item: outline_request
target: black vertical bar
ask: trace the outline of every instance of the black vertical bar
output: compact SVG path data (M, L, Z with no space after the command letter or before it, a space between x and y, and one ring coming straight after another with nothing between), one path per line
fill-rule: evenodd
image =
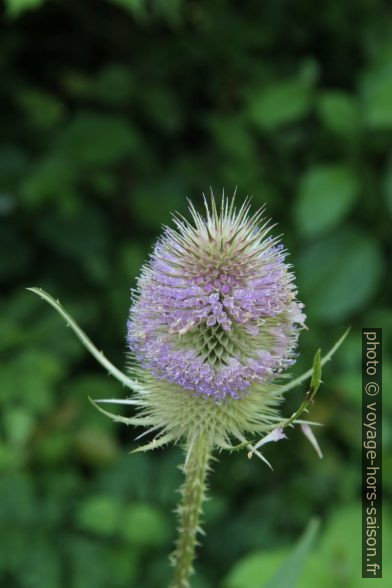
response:
M362 335L362 578L382 578L382 328L362 328Z

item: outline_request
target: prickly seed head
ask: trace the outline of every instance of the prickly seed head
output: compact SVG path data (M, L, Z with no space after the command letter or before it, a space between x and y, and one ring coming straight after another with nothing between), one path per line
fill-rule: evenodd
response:
M238 210L223 197L219 211L213 198L203 218L190 204L191 222L179 217L175 217L175 228L166 228L156 245L148 263L143 267L131 310L128 325L128 344L142 368L159 381L169 383L215 401L229 397L238 399L272 380L295 361L295 352L299 331L304 324L303 305L297 301L293 275L286 261L286 252L278 239L270 236L272 225L262 220L263 210L250 216L247 202Z

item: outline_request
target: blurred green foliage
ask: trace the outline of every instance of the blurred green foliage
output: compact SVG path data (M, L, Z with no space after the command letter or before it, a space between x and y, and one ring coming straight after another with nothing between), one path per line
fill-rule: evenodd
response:
M201 191L238 188L238 201L251 192L255 207L266 202L268 213L278 223L298 275L298 289L307 306L309 332L303 334L296 373L309 367L316 347L326 350L351 323L353 331L326 372L312 417L325 423L318 436L326 458L320 462L304 438L294 430L289 439L267 448L274 472L243 454L220 457L210 481L213 500L206 505L207 538L199 554L195 588L260 588L273 579L312 516L321 517L320 536L300 576L299 587L352 588L363 586L360 577L360 327L384 327L384 388L392 388L391 341L392 324L390 254L392 203L392 18L383 0L313 3L302 0L291 2L148 0L83 1L73 0L6 0L0 40L1 108L0 171L0 412L0 585L5 588L159 588L166 585L170 572L167 562L175 531L172 512L181 478L179 447L146 455L127 455L140 431L114 425L93 410L86 397L116 397L125 393L87 355L53 310L23 289L35 284L58 296L93 339L120 368L125 364L125 331L130 289L155 237L174 210L186 211L186 195L201 206ZM384 503L392 494L391 426L392 396L384 395ZM390 513L385 513L384 554L391 550ZM292 392L284 411L289 415L304 391ZM384 586L392 575L385 560Z

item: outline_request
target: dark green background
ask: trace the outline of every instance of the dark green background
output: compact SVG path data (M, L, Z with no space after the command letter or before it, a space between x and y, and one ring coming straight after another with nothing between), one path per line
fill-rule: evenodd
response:
M0 586L6 588L160 588L166 585L169 571L167 560L175 532L172 512L180 479L181 449L171 448L146 455L128 455L138 431L111 423L93 409L86 398L120 396L126 392L97 366L54 311L24 288L40 285L62 301L97 344L120 367L124 366L129 290L154 241L173 210L185 211L187 195L199 206L202 191L231 194L238 185L238 201L252 193L255 208L265 202L291 253L301 299L306 303L309 331L302 335L297 373L308 368L316 347L328 349L349 324L353 327L349 338L324 373L324 381L311 417L325 424L318 434L325 457L321 462L299 431L289 431L289 440L266 446L265 453L274 466L273 472L244 453L220 456L211 479L211 499L206 508L205 526L208 532L198 556L195 588L263 588L314 514L322 519L321 533L300 581L299 588L355 588L364 584L360 579L361 400L360 329L364 326L384 328L384 504L391 498L391 328L392 112L392 17L381 0L278 1L91 0L11 0L5 1L0 44L1 106L0 187L0 410ZM384 553L392 550L390 514L384 509ZM283 410L288 416L306 389L291 393ZM392 580L391 565L385 556L384 585Z

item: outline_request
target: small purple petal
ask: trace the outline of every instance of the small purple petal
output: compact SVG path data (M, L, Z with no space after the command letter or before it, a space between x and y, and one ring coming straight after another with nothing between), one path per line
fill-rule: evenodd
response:
M263 445L270 442L276 442L283 439L287 439L287 437L283 432L283 428L279 427L272 431L264 437L253 446L253 449L257 449Z

